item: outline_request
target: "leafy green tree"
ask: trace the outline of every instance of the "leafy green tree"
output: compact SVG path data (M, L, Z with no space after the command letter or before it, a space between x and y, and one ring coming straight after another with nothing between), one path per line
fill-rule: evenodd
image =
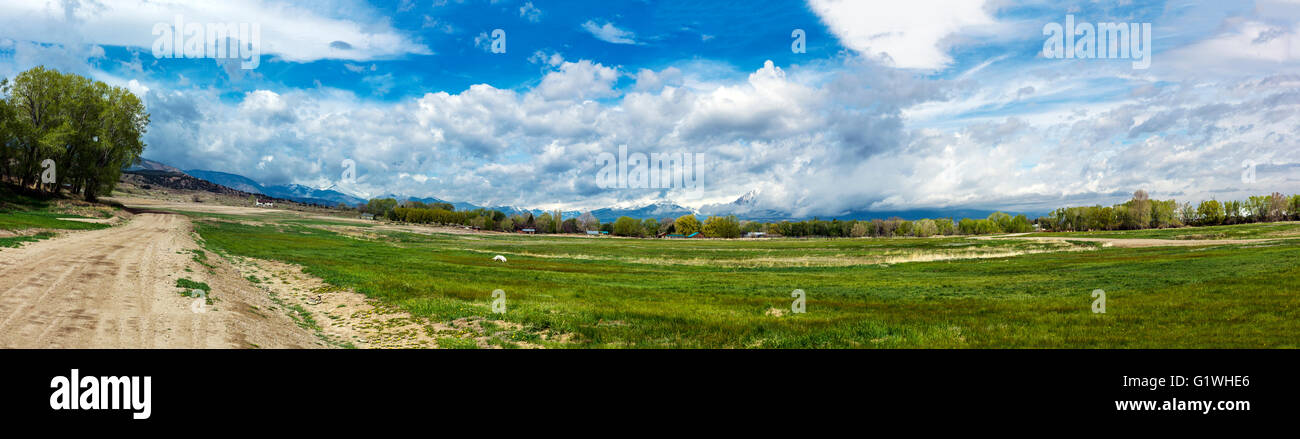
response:
M708 237L717 238L737 238L741 235L739 222L735 216L712 216L707 219L702 228L703 233Z
M560 233L578 233L582 231L582 226L578 222L576 218L570 218L565 220L561 224L560 229Z
M612 230L612 234L620 236L640 236L641 232L640 224L637 220L627 216L621 216L613 223Z
M15 177L22 185L57 192L66 187L92 201L100 195L109 193L117 183L122 168L136 163L145 146L142 140L150 118L139 98L124 88L111 86L74 74L66 74L42 67L36 67L18 74L12 81L0 80L0 158L0 176ZM47 160L53 161L56 181L51 185L40 184L41 164Z
M677 218L674 222L676 233L689 236L694 233L701 231L701 224L695 217L693 214L688 214Z
M1212 200L1202 201L1197 209L1197 216L1201 225L1216 225L1223 224L1226 218L1226 213L1222 204L1216 200Z
M555 231L554 218L549 212L544 212L541 216L537 217L535 227L539 233L552 233Z
M651 218L647 218L642 221L642 236L653 237L659 232L660 225L657 219Z
M929 237L935 235L937 232L937 227L932 219L922 219L915 222L913 228L913 235L917 237Z
M363 210L376 216L377 217L389 217L390 220L396 220L396 215L390 215L398 205L397 199L389 198L383 199L370 199Z

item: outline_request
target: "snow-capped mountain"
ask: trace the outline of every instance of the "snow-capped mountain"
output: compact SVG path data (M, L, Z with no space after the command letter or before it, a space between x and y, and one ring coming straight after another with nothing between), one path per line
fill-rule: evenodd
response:
M335 205L342 203L352 206L359 204L364 204L366 200L331 189L320 189L298 184L277 185L265 186L249 178L237 174L197 169L183 171L192 176L241 191L266 195L272 197L287 199L304 203L326 205Z

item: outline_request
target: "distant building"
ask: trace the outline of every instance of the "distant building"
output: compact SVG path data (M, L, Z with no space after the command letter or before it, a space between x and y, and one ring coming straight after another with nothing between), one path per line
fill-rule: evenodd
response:
M684 239L686 235L678 234L667 234L663 236L663 237L667 239Z
M532 228L522 228L524 229L520 229L520 233L527 234L534 234L536 233L536 229Z
M695 232L691 234L686 236L686 238L703 238L704 236L699 232Z
M362 213L360 216L361 219L369 220L373 220L375 216L371 213Z
M744 236L744 237L749 238L758 238L765 237L767 233L761 232L747 232Z
M590 230L585 232L588 235L600 235L602 232L595 230Z
M274 203L272 201L268 200L264 200L258 199L256 202L256 206L261 207L274 207Z

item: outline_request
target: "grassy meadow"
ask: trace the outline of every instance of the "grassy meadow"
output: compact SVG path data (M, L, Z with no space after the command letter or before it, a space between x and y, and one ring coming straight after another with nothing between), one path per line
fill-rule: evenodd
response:
M58 206L56 202L48 197L41 197L22 194L5 184L0 184L0 231L13 233L0 233L0 248L14 248L26 243L47 239L57 235L50 230L94 230L110 226L105 224L63 220L63 218L88 218L80 213L92 213L111 216L111 207L70 209Z
M527 329L510 337L552 347L629 348L1114 348L1297 347L1300 343L1300 240L1186 247L1111 248L1092 242L1054 242L952 238L713 240L657 240L492 234L420 234L373 230L358 235L320 220L308 223L228 221L197 216L196 229L209 248L222 253L294 263L331 284L356 291L440 322L471 316L520 323ZM506 291L508 312L493 315L491 291ZM806 291L806 313L791 313L792 290ZM1092 290L1106 291L1106 314L1092 313ZM564 342L542 341L541 333L565 334ZM495 254L506 255L508 263L492 262Z
M1028 234L1027 236L1048 237L1072 237L1114 238L1181 239L1194 240L1300 238L1300 222L1270 222L1262 223L1157 229L1101 231L1077 232L1041 232Z

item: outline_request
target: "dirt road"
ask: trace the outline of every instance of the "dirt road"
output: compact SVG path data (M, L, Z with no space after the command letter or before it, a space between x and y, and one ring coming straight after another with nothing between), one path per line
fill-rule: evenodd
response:
M124 225L93 231L68 233L54 239L27 244L21 248L0 250L0 348L234 348L257 347L319 347L323 345L313 334L297 326L281 313L258 311L275 308L269 299L245 282L213 254L204 265L194 260L189 250L198 248L190 236L191 226L186 216L141 213ZM214 305L198 307L195 299L181 295L175 281L182 277L209 284Z

